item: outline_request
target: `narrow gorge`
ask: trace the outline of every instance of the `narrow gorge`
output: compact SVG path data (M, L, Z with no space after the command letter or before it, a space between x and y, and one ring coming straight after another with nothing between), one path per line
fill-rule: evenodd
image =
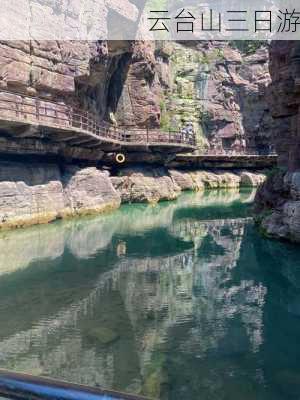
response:
M265 97L270 80L268 69L268 49L265 42L239 49L239 43L215 42L178 43L172 42L49 42L2 42L0 46L0 134L1 171L0 176L0 227L17 227L48 222L71 216L96 213L118 208L121 202L151 202L176 199L183 190L202 190L206 188L238 188L244 186L259 186L264 180L265 169L275 164L275 157L268 159L273 150L270 139L274 123ZM67 128L70 110L74 113L72 125L77 115L80 119L90 115L118 132L124 130L123 138L138 132L141 138L137 145L124 148L87 137L54 128L57 120L63 121L63 129ZM165 147L151 142L174 140L191 125L195 141L195 148ZM243 156L242 161L226 159L225 154ZM124 165L116 162L117 154L126 159ZM259 158L252 161L252 154ZM161 132L159 140L156 132Z
M300 205L299 200L300 196L299 153L299 103L300 51L299 42L286 42L276 41L271 44L270 55L270 68L272 83L268 90L268 99L273 117L276 122L272 136L279 158L277 167L269 177L267 181L259 191L256 200L256 207L258 214L258 220L264 234L281 239L287 239L294 242L300 242Z
M11 398L49 400L56 398L146 400L299 400L300 388L299 342L300 326L300 182L299 157L300 42L260 41L75 40L4 41L0 42L0 399L6 399L16 388L7 377L22 375L21 392ZM50 389L63 387L63 395L41 397L32 392L32 380L49 379ZM134 3L111 0L113 11L120 20ZM60 7L54 18L61 18L60 9L70 2L54 1ZM105 15L108 1L101 0ZM74 393L70 383L81 386ZM102 29L105 21L96 21Z

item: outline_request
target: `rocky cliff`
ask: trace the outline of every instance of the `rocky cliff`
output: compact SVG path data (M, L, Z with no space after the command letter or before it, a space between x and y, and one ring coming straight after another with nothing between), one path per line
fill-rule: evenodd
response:
M134 45L126 41L116 44L109 42L63 41L52 41L30 42L14 41L0 43L0 100L12 100L21 102L17 95L21 93L34 97L32 104L40 100L49 108L60 115L64 105L75 107L94 113L100 119L108 119L110 111L110 105L118 94L113 91L113 83L124 80L122 76L126 74L128 61L132 57ZM8 132L2 125L0 152L5 154L14 152L18 154L24 153L46 155L50 153L67 158L91 159L95 161L101 158L101 152L94 152L79 146L68 146L57 142L52 136L45 137L38 129L28 129L21 133L17 130ZM5 91L16 93L8 95Z
M300 176L299 169L300 165L299 148L300 143L299 128L299 113L300 97L299 92L300 70L300 47L299 42L285 42L277 41L272 43L270 51L270 69L272 81L268 94L268 98L273 116L276 121L274 132L274 140L279 157L278 168L271 173L268 179L259 192L256 200L259 217L263 231L268 235L300 242Z
M181 43L156 41L158 42L137 42L134 46L133 54L127 66L127 72L122 83L116 78L113 91L115 102L109 106L119 124L130 126L159 127L163 130L177 132L189 122L192 122L196 131L200 148L213 148L218 151L235 148L243 150L246 146L253 151L268 152L273 121L265 98L266 89L270 82L268 67L269 58L267 46L263 42L255 48L239 50L235 44L227 42L187 42Z
M120 125L135 127L160 127L164 130L178 131L188 122L192 122L198 135L199 145L219 149L242 148L246 145L252 149L267 151L272 124L268 106L265 100L265 91L270 81L268 70L268 51L263 45L250 52L241 51L229 42L198 42L181 44L170 42L89 42L79 41L60 42L54 41L26 42L0 42L0 89L37 96L45 100L54 100L61 105L66 104L77 106L95 113L98 117ZM30 131L22 137L40 139L35 132ZM3 145L3 151L7 152L7 146Z
M163 42L157 44L156 57L158 65L158 76L164 95L161 101L161 126L174 130L190 121L194 124L198 137L199 146L213 149L220 151L229 149L242 150L246 147L252 151L269 152L269 140L272 129L272 120L265 97L266 89L270 82L270 78L268 70L268 50L263 42L258 44L256 48L242 48L241 43L219 42L186 42L182 44L176 43Z
M270 130L269 110L264 100L265 87L269 83L267 50L261 46L250 54L234 48L232 44L219 42L187 43L183 44L168 42L88 42L78 41L60 42L54 41L28 42L17 41L13 42L0 42L0 100L22 99L19 95L35 96L32 102L41 101L45 106L52 105L54 113L61 113L61 106L70 105L91 112L99 118L120 126L159 128L178 131L189 121L193 121L198 137L199 147L208 147L220 150L229 148L242 149L246 143L261 150L265 150ZM65 141L55 142L55 135L48 134L32 126L7 130L3 124L0 131L1 174L0 179L0 208L1 226L19 226L50 221L65 216L101 211L117 207L122 202L141 201L156 202L160 200L177 198L181 190L209 187L238 187L245 182L255 187L264 177L239 172L235 174L192 172L183 173L162 168L125 170L110 179L105 171L102 148L92 149ZM137 162L145 161L144 154L138 153ZM72 166L74 160L85 160L77 167ZM160 154L160 162L168 160L168 156ZM88 168L88 162L93 164L93 168Z

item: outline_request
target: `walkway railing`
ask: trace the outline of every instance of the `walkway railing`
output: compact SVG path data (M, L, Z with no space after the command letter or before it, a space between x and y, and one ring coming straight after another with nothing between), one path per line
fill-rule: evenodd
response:
M225 149L221 151L222 150L212 149L207 149L200 151L199 156L221 157L260 157L269 156L276 157L277 155L276 151L272 150L268 150L262 151L246 147L245 149L239 150Z
M120 127L114 126L98 119L96 115L73 107L13 92L0 91L0 120L4 120L8 122L18 122L52 128L59 130L67 130L89 135L102 141L110 142L125 145L135 145L139 146L150 145L170 145L182 147L195 148L195 134L189 134L168 132L164 132L158 129L138 129L127 127Z
M143 397L138 395L132 395L113 391L103 390L99 388L95 388L49 379L1 370L0 371L0 396L5 396L6 399L23 400L77 400L147 400Z

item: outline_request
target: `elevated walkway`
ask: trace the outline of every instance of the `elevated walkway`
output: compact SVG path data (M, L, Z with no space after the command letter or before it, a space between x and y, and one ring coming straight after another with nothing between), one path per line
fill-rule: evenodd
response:
M249 169L258 170L271 168L277 165L277 159L278 157L276 153L262 154L247 151L239 154L235 153L230 153L214 154L210 153L204 154L177 154L175 158L169 163L169 166L174 167L193 169Z
M76 108L35 97L32 97L14 92L0 91L0 127L2 131L10 132L16 137L42 137L54 142L63 142L70 146L78 146L91 149L99 149L105 151L117 151L122 150L137 151L158 150L172 153L193 152L196 148L195 136L181 133L165 132L158 129L136 129L128 127L116 127L98 119L96 115Z

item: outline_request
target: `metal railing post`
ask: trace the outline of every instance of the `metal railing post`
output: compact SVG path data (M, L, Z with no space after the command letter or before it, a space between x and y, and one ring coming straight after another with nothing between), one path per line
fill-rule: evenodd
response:
M73 127L74 123L73 118L73 110L71 106L68 111L69 125Z
M39 99L37 99L35 104L36 106L36 118L39 122L40 116L40 104Z
M0 370L0 395L16 400L26 400L30 399L47 400L75 400L146 400L144 397L115 391L81 385L40 377L36 377L29 375Z
M16 104L16 115L18 119L20 116L19 106L18 102L14 103Z

